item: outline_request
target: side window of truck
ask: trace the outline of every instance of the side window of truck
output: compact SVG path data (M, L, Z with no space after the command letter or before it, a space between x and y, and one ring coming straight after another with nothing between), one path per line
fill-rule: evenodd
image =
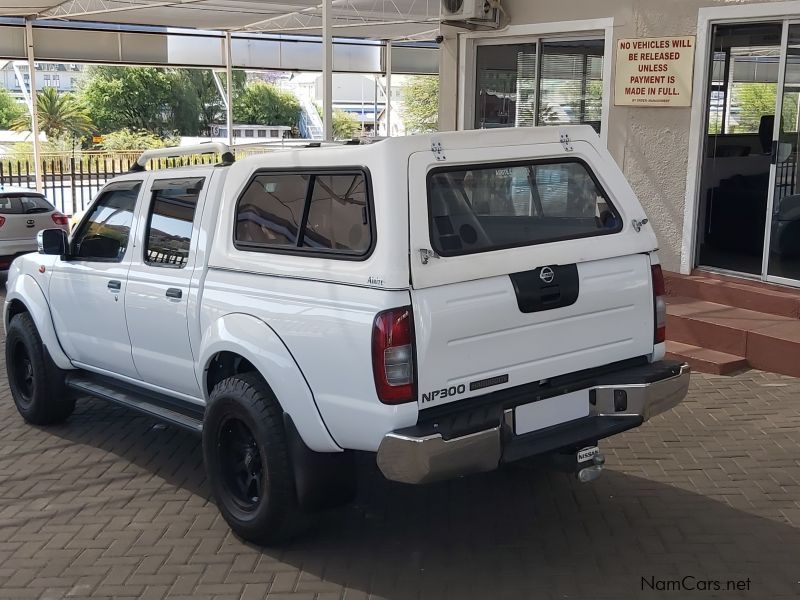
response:
M368 177L362 170L344 170L335 172L258 173L245 190L237 203L234 236L235 247L243 250L288 252L299 254L317 253L345 258L356 259L366 256L372 246L374 236L371 225L371 202Z
M263 174L255 177L238 201L236 212L235 237L236 242L250 248L263 247L296 247L298 235L303 216L310 176L299 174Z
M204 183L204 178L183 178L185 179L161 180L155 181L151 189L152 195L145 237L144 260L148 265L173 268L183 268L188 262L193 226L198 199Z
M586 164L576 159L553 159L493 165L486 164L435 169L428 175L429 208L431 241L435 251L444 256L454 256L615 233L621 231L622 223L620 215Z
M320 175L314 177L314 183L303 240L303 247L346 252L356 254L363 254L368 250L370 243L369 218L366 184L363 174L349 175Z
M91 213L81 224L72 241L71 255L78 259L102 262L120 262L124 256L127 248L136 203L141 185L141 181L125 181L112 184L106 188L91 209Z

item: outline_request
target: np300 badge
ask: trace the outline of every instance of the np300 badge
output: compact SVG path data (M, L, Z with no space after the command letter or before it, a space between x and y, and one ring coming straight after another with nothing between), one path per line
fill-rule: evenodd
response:
M466 389L465 383L460 385L442 389L422 394L422 402L432 402L438 399L442 399L458 395L465 393Z

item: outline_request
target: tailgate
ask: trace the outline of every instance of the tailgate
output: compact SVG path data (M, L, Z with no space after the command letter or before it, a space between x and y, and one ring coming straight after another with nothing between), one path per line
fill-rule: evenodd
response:
M2 229L3 239L8 240L29 240L33 245L39 230L56 227L51 215L54 209L44 198L31 192L31 195L19 194L7 194L0 196L0 215L6 219Z
M655 250L655 237L649 228L634 229L631 221L645 218L640 206L612 159L588 142L575 142L568 158L560 144L472 149L447 149L445 165L430 153L414 153L409 163L412 295L415 318L420 409L653 353L654 310L649 251Z

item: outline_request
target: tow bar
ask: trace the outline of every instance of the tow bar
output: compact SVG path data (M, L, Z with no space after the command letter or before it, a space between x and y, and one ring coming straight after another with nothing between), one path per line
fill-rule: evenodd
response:
M579 461L579 469L577 473L577 477L581 483L588 483L595 480L600 477L604 469L605 461L605 457L598 450L587 462L590 466L582 466Z
M594 445L578 450L564 451L548 455L548 464L560 471L575 474L578 479L581 483L588 483L599 478L604 469L605 463L605 457L600 451L598 446Z

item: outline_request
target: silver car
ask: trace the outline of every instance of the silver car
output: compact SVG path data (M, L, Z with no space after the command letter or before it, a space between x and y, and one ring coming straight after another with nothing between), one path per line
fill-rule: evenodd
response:
M8 269L11 263L17 256L37 250L36 236L40 230L59 227L69 232L69 221L67 217L55 209L42 194L30 189L4 186L0 185L0 271Z

